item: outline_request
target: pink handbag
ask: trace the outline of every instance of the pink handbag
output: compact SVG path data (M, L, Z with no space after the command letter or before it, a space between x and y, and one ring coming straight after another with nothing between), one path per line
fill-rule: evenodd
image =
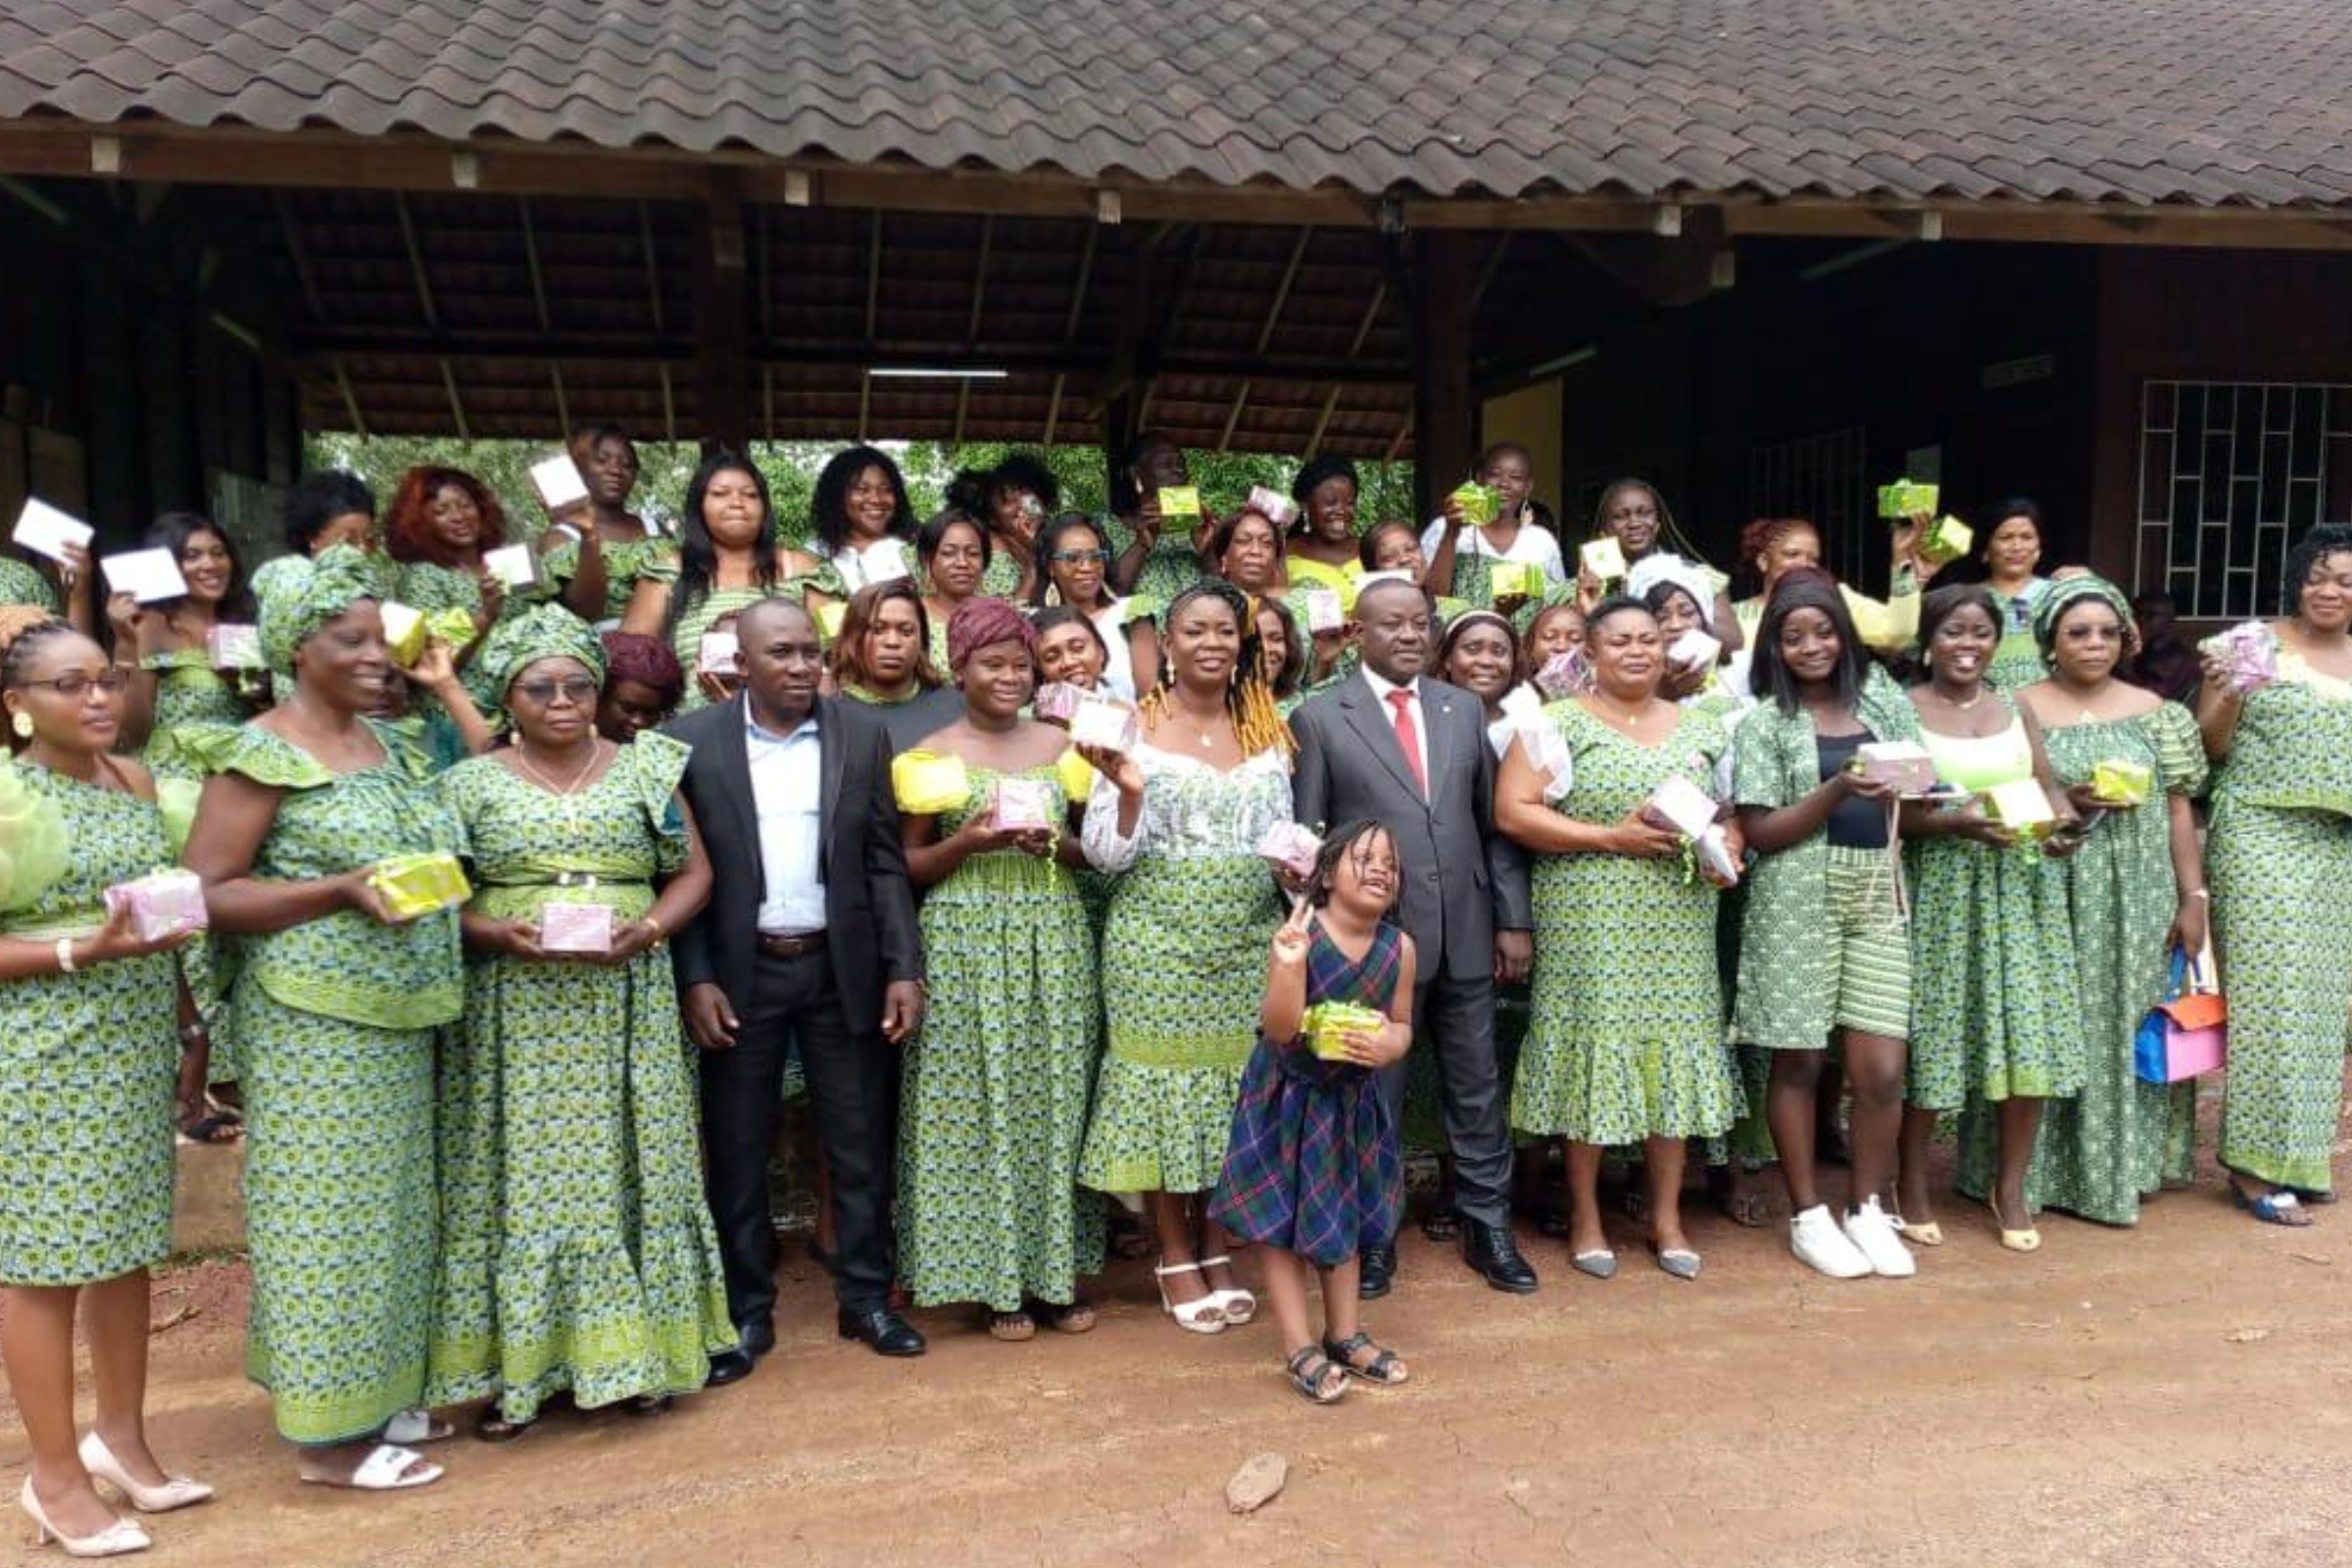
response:
M2221 1067L2227 1055L2227 1000L2213 987L2209 963L2190 959L2177 947L2173 954L2166 999L2150 1009L2141 1022L2134 1042L2135 1075L2144 1082L2176 1083Z

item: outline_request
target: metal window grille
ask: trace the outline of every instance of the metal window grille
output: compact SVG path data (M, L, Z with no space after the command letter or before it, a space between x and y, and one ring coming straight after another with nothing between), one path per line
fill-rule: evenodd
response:
M1799 516L1814 522L1824 539L1825 565L1844 580L1859 581L1864 573L1869 531L1865 524L1875 514L1875 499L1867 478L1865 427L1857 425L1751 448L1749 473L1749 516Z
M2352 521L2352 384L2149 380L2143 387L2133 590L2168 591L2182 617L2235 620L2278 612L2285 553L2294 540L2317 523Z

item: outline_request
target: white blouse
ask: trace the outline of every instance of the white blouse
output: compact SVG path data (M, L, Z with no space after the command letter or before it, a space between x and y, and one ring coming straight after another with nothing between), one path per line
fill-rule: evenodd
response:
M1144 803L1133 835L1119 835L1120 793L1109 779L1098 776L1083 820L1080 844L1090 863L1105 873L1126 871L1144 856L1225 857L1253 854L1270 825L1293 818L1290 760L1279 747L1270 747L1225 772L1199 758L1145 742L1139 743L1133 755L1145 777Z

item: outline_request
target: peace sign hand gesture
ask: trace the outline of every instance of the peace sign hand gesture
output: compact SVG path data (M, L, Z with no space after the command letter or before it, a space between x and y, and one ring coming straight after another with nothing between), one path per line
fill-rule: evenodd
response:
M1292 915L1276 930L1272 940L1272 961L1277 969L1303 968L1310 945L1310 924L1313 906L1309 901L1302 897L1294 903Z

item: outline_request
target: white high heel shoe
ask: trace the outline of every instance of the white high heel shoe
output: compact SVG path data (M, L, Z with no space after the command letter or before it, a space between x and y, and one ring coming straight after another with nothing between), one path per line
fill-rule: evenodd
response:
M84 1436L79 1446L79 1456L85 1469L95 1479L106 1482L123 1494L139 1512L153 1514L176 1510L208 1501L215 1495L212 1486L183 1477L170 1477L161 1485L148 1486L134 1481L94 1429Z
M1216 1334L1225 1331L1227 1322L1213 1296L1205 1296L1188 1302L1177 1303L1169 1297L1166 1282L1170 1276L1200 1272L1202 1266L1196 1261L1174 1265L1158 1264L1153 1270L1163 1308L1179 1327L1196 1334Z
M69 1556L76 1558L105 1558L149 1550L153 1543L143 1529L133 1521L118 1518L108 1527L90 1536L75 1538L53 1526L43 1510L28 1475L20 1490L19 1505L36 1526L36 1546L55 1541Z

